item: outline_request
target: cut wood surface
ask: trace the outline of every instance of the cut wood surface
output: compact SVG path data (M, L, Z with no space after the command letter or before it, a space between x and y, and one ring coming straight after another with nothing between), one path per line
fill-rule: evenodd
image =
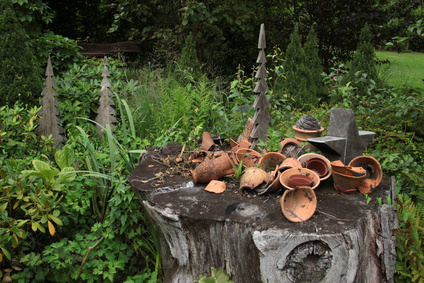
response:
M159 228L160 247L166 282L193 282L201 275L209 275L211 267L225 269L235 282L392 282L395 261L393 257L395 240L387 223L387 216L392 215L389 219L395 218L393 209L385 205L381 210L376 201L377 197L385 198L391 190L391 183L386 177L371 195L374 200L367 204L364 196L358 192L351 195L341 195L336 193L331 178L315 189L318 202L316 212L308 221L301 223L290 223L282 213L279 200L283 192L264 196L257 196L252 193L241 196L236 189L229 189L221 194L214 194L204 190L206 185L194 184L192 179L175 174L168 175L169 166L161 165L158 161L163 152L157 151L144 156L141 162L129 176L129 182L133 186L153 224ZM380 214L385 214L386 220L381 221ZM179 150L175 150L175 155L180 154Z

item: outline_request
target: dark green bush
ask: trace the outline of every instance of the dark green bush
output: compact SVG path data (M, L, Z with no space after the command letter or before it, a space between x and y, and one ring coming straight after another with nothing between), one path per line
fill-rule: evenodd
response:
M375 51L373 46L371 42L372 38L372 34L369 25L366 24L361 31L360 37L360 41L358 45L348 74L345 80L345 83L351 82L351 85L356 89L355 92L362 96L366 96L366 97L370 95L368 86L367 81L373 81L376 88L382 87L382 83L378 75L375 61L376 57Z
M10 7L7 1L0 1L0 105L7 105L12 106L17 101L27 104L32 105L37 105L42 89L41 70L38 66L36 59L30 45L30 39L20 24L14 12Z

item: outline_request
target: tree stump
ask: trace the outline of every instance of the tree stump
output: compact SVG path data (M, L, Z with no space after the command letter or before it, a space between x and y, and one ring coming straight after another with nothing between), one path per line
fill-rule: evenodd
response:
M212 267L226 270L234 282L393 282L395 259L395 239L392 235L393 225L396 215L391 206L385 205L381 207L377 204L377 198L381 197L384 203L386 194L390 196L395 182L385 178L370 196L372 200L368 205L364 196L358 192L351 195L336 194L331 177L315 189L318 202L316 212L308 221L301 223L291 223L284 216L281 210L279 200L283 192L264 196L257 196L252 193L241 196L236 188L228 188L223 194L213 194L204 190L206 185L194 184L191 177L169 173L170 166L159 163L160 158L180 154L180 146L173 152L169 145L159 151L147 153L129 177L129 182L135 190L151 222L159 228L160 250L166 282L193 282L201 275L209 275ZM223 180L231 183L231 177Z

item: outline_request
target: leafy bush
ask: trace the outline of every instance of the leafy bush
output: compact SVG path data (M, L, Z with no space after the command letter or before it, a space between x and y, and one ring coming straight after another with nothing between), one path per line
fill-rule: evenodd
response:
M31 48L29 38L20 24L9 4L8 1L1 1L0 4L0 106L7 105L12 106L17 101L22 101L32 106L37 104L42 89L41 74L41 70L36 63L34 52Z
M356 90L358 94L364 97L369 97L369 86L367 83L368 81L372 81L374 85L378 88L382 87L382 84L377 72L375 61L376 57L372 43L372 36L370 28L367 23L361 31L360 37L360 41L357 47L357 51L355 52L353 60L346 78L345 83L351 82L352 86L357 89Z
M61 73L70 69L74 63L83 62L83 55L79 52L80 48L75 40L69 39L69 38L54 34L50 32L45 34L42 36L37 38L34 45L37 51L37 58L41 65L45 65L49 56L51 57L52 66L54 71L56 75Z
M424 207L420 204L414 204L406 195L400 194L399 196L398 215L400 222L400 227L395 233L397 240L397 246L396 277L395 275L396 282L422 282L424 279L424 249L422 240L424 236L424 227L423 223L424 219Z

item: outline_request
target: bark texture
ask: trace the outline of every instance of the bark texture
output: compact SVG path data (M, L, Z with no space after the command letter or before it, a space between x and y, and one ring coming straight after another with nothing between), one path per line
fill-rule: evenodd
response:
M318 201L317 210L310 220L302 223L291 223L282 214L279 202L282 192L265 196L256 196L252 194L241 196L230 186L223 194L215 194L204 191L205 185L195 185L190 178L175 175L171 176L164 173L170 168L158 165L157 159L147 154L128 178L139 197L153 225L158 225L161 251L166 282L193 282L201 275L209 275L211 267L225 269L235 282L392 282L395 262L395 239L392 235L393 227L389 225L395 215L391 206L386 205L380 208L375 199L390 194L393 184L386 177L372 195L373 201L367 204L364 196L358 193L351 195L340 195L336 193L331 180L315 189ZM161 182L149 181L151 177L158 176L159 171L163 173Z

